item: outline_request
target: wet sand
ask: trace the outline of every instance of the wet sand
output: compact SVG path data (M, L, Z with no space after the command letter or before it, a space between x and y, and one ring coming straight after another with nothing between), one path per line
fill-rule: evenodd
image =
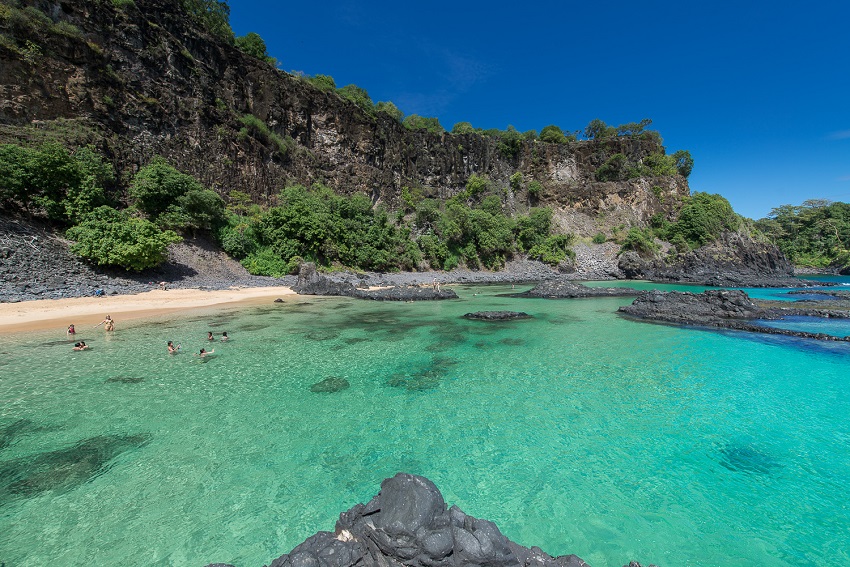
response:
M74 324L79 330L96 325L108 314L116 321L116 328L120 329L121 321L154 316L184 310L233 303L255 304L271 302L276 298L295 294L289 287L259 287L211 291L192 289L155 290L135 295L124 295L29 301L17 303L0 303L0 334L49 329L67 329L69 324Z

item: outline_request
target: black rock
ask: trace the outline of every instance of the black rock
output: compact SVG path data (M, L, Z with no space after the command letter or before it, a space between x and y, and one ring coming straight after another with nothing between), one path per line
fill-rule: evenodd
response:
M481 312L467 313L463 315L463 318L475 320L498 321L533 318L532 316L524 312L502 311L483 311Z
M589 567L575 555L554 558L537 548L526 548L508 540L494 523L469 516L455 506L448 509L442 496L434 484L424 477L401 473L383 481L380 492L367 504L358 504L340 516L333 533L320 531L286 554L274 560L269 567L352 567L356 565L398 567L454 567L459 566L518 567L523 566L546 567Z
M548 280L540 283L530 290L522 293L514 294L514 297L531 297L557 299L568 298L609 297L634 296L638 295L642 292L632 288L621 288L589 287L573 281L565 280Z
M828 318L837 317L850 317L850 311L807 309L788 307L768 307L756 305L745 292L738 290L709 290L699 294L684 292L663 292L655 290L640 294L631 305L620 307L618 311L628 316L639 319L686 325L732 329L750 332L806 338L829 341L850 341L850 337L838 337L821 333L812 333L772 327L756 324L756 320L774 320L793 315L799 315Z

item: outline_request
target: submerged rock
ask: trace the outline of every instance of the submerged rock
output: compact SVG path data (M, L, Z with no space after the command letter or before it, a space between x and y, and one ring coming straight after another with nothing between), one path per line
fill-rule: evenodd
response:
M349 388L350 386L349 382L345 379L340 377L328 377L321 381L314 384L310 387L311 392L320 393L335 393Z
M106 471L109 461L124 452L144 446L150 439L150 435L107 435L88 438L71 447L43 453L33 456L0 463L0 507L16 498L30 498L47 491L62 493L91 480Z
M462 316L467 319L491 321L497 321L532 318L532 316L524 312L502 311L483 311L479 312L467 313Z

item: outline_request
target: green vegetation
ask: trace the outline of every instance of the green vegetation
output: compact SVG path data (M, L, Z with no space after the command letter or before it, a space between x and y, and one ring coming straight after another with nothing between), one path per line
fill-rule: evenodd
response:
M46 143L35 149L10 144L0 145L0 206L6 209L24 211L32 215L42 214L51 220L64 224L74 224L96 207L106 204L106 187L114 182L113 168L90 148L84 147L71 154L63 147L54 143Z
M225 0L181 0L184 10L199 24L209 33L219 38L229 42L234 41L234 35L229 23L230 8Z
M642 257L653 256L658 252L660 248L655 242L653 232L649 229L642 229L635 227L629 229L622 245L622 250L631 250L636 252Z
M650 228L642 236L652 235L672 243L680 251L697 248L715 241L723 232L740 230L742 223L741 217L734 212L729 202L720 195L697 192L686 199L675 222L670 222L660 214L654 215L650 222ZM633 235L635 250L650 251L638 239L638 235Z
M791 262L800 266L825 268L830 267L842 269L850 267L850 204L825 200L807 200L799 206L784 205L772 210L767 218L756 221L756 228L777 245Z
M205 188L193 177L177 170L160 157L155 157L148 165L140 169L134 177L128 192L133 200L133 208L143 213L160 228L175 230L213 230L225 221L225 210L224 201L216 193Z
M179 241L180 237L171 231L162 231L149 221L132 216L125 211L119 211L107 206L102 206L92 212L78 225L73 227L67 231L67 237L77 242L70 248L72 252L100 266L120 267L137 271L156 266L165 260L167 247L171 243Z
M240 131L240 137L251 135L256 139L266 143L272 144L277 153L283 158L287 156L294 146L294 141L288 136L284 138L274 132L260 119L252 115L245 115L239 119L244 126Z
M395 119L397 122L402 122L404 115L402 111L393 103L384 101L379 101L375 106L376 111L384 113Z
M608 240L606 236L603 232L599 232L593 237L592 242L595 244L600 244L604 243Z
M431 117L424 117L414 114L404 117L403 124L408 130L424 130L433 133L442 133L445 131L437 118Z
M375 111L374 105L367 91L353 84L350 84L337 89L337 93L344 98L354 103L368 114L373 115Z
M568 142L576 140L576 136L573 134L566 135L561 128L555 125L548 125L541 130L539 138L542 142L558 144L564 144Z
M420 260L419 251L409 237L409 232L406 228L393 225L384 209L380 207L373 209L370 201L364 194L348 197L337 195L330 188L317 184L310 188L295 186L284 189L280 196L280 204L260 214L244 227L239 228L239 222L231 220L229 240L237 241L232 232L241 232L241 238L256 237L255 243L238 243L247 252L242 263L253 273L279 276L292 270L303 259L314 261L323 266L340 265L362 269L383 271L415 268ZM235 252L236 245L228 244L229 251Z
M334 91L337 89L335 81L332 76L326 75L318 74L312 77L306 77L305 80L320 90L327 92Z
M245 36L235 37L235 46L241 51L249 55L274 66L277 66L277 60L268 54L265 42L260 35L254 32L248 32Z
M657 177L670 176L678 174L686 177L690 175L694 163L690 153L686 150L680 150L671 155L667 155L662 150L649 154L637 163L633 162L624 153L618 153L611 156L597 169L595 176L598 181L620 181L645 177Z

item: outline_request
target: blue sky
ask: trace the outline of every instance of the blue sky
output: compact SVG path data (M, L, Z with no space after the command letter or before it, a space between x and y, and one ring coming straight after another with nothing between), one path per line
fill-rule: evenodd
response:
M820 198L850 202L850 3L831 0L814 2L766 1L704 1L512 2L359 2L338 1L282 3L270 0L231 0L231 24L237 36L257 31L285 71L332 75L338 86L353 83L367 90L373 101L392 101L406 114L436 116L448 131L456 122L467 121L477 127L505 129L510 124L523 131L555 124L566 130L579 130L595 117L614 125L651 117L669 152L687 148L696 160L690 189L722 194L739 214L760 219L776 206Z

